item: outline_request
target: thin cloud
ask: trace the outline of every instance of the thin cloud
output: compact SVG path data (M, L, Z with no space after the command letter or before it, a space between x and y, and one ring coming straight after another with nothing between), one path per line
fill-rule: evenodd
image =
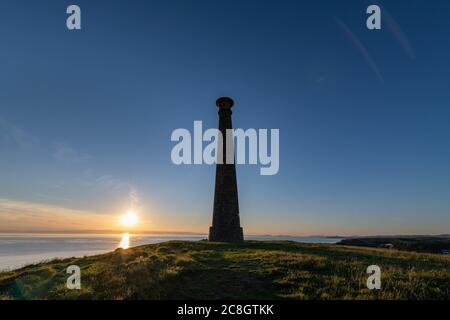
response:
M0 232L37 232L46 231L51 232L64 230L65 231L102 230L114 228L114 223L117 219L113 216L109 215L104 215L86 211L45 204L11 200L7 199L0 199Z
M94 158L90 155L76 150L65 143L55 143L53 144L41 142L38 143L38 139L30 135L24 130L16 125L8 121L4 118L0 116L0 142L12 145L24 150L28 150L33 147L35 147L46 152L50 152L54 159L61 161L74 163L85 162Z
M76 202L74 201L76 200L65 197L56 196L40 193L35 193L36 196L43 199L52 200L60 200L70 202Z
M383 78L379 70L377 65L367 49L359 39L351 30L347 25L337 18L335 18L336 21L338 25L343 31L351 41L355 47L361 54L364 58L370 68L375 74L380 81L383 82Z
M22 129L15 125L9 122L1 116L0 119L0 139L5 143L12 144L22 149L28 149L37 144L37 140L29 135Z
M99 186L108 189L116 191L119 191L125 189L129 189L130 187L129 183L123 181L117 178L116 178L112 175L104 175L95 179L93 183L94 186Z
M78 151L64 143L58 143L54 144L54 149L53 156L55 159L67 162L76 163L85 162L92 159L93 158L91 155L84 153Z
M130 204L129 205L132 210L138 210L139 212L140 208L141 208L139 195L137 191L134 187L130 187L129 194L129 200Z
M123 181L111 175L104 175L94 180L91 186L96 187L100 187L104 189L114 192L124 194L128 194L128 198L127 200L129 208L133 210L141 210L141 206L139 194L137 190L131 183Z
M127 195L130 208L139 208L140 204L139 195L137 190L133 184L127 181L125 181L110 174L106 174L99 176L94 176L90 170L85 170L82 176L76 179L77 183L81 184L84 187L94 189L101 189L118 194Z

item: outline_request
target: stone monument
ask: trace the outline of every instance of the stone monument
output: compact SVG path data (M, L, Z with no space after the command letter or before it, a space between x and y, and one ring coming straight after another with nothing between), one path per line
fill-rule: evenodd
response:
M234 104L233 99L226 97L217 99L216 104L218 108L219 120L219 129L222 134L223 139L222 148L222 152L218 152L218 159L222 156L223 162L217 161L216 167L215 190L214 198L213 221L209 231L209 241L214 242L222 242L239 243L244 241L243 234L243 230L240 225L237 184L235 163L227 164L226 159L227 136L226 129L232 129L231 110ZM234 148L234 144L229 142L231 148Z

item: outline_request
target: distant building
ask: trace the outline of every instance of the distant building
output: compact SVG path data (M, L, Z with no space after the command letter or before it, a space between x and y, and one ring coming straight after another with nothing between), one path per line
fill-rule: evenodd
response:
M394 246L392 243L388 243L384 244L381 244L380 247L383 248L391 249L395 247Z
M450 249L443 249L441 250L442 254L446 255L450 255Z

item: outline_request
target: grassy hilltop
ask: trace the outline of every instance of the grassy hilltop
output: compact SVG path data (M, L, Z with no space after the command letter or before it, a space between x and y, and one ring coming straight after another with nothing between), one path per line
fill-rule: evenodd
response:
M444 256L391 250L330 245L308 244L281 241L273 242L248 241L241 245L210 243L204 241L194 242L171 241L165 243L141 246L125 250L119 249L111 253L89 257L58 260L26 267L15 271L0 273L0 299L210 299L422 299L450 299L450 258ZM373 264L380 266L382 271L382 289L370 291L366 287L366 267ZM78 265L81 269L82 290L67 290L65 285L67 277L66 268L70 265Z

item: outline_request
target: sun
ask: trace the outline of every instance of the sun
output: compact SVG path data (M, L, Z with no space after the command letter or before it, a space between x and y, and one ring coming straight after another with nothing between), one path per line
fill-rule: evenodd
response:
M131 211L128 212L122 216L120 220L123 226L126 227L131 227L135 226L138 222L138 218L135 212Z

